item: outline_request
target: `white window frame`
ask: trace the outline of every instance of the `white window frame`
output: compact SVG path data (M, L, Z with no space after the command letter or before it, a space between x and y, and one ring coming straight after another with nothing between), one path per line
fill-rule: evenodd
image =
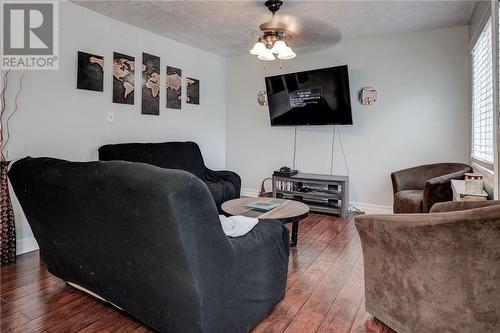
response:
M496 35L497 29L494 29L494 23L498 22L492 18L492 15L488 15L485 19L485 23L478 32L477 37L472 46L471 51L471 149L471 160L484 169L493 172L496 159L496 136L495 123L496 119L495 114L495 100L494 87L498 85L493 83L498 79L494 74L498 72L494 68L498 63L494 58L494 54L498 53L493 51L496 44L493 40ZM477 43L489 43L486 55L489 59L489 63L483 63L484 68L474 68L474 50L477 46L481 46ZM479 73L479 89L483 90L479 94L474 90L476 89L475 82L476 75L475 71L488 71L491 73ZM483 123L480 128L491 126L491 130L483 132L478 137L476 129L478 121ZM490 150L483 154L477 151L478 145L483 151ZM488 111L481 110L481 108L491 109L491 115L488 117ZM483 78L490 74L490 78ZM490 138L491 142L484 142ZM484 37L485 32L490 34ZM483 124L490 122L491 125ZM488 33L486 29L491 29ZM489 36L489 40L484 39ZM475 102L475 97L479 100Z
M500 42L500 29L499 25L500 23L499 0L495 1L491 1L491 8L492 34L492 48L493 70L493 96L494 98L493 103L494 107L493 111L494 137L494 154L495 152L493 169L494 189L493 198L497 201L499 197L500 181L500 165L499 160L500 154L499 150L500 146L499 142L500 138L499 132L500 108L499 109L500 101L500 54L499 50Z

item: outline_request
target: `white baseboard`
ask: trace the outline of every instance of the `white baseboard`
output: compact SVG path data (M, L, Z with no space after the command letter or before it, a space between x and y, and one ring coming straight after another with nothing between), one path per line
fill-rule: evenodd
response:
M351 205L367 214L393 214L393 207L389 206L374 204L355 202L350 202L350 206ZM245 188L241 188L241 196L250 197L257 197L260 191L253 189Z
M38 245L34 237L33 236L31 237L22 239L18 239L16 243L16 254L18 255L33 251L39 249Z
M366 213L367 214L392 214L394 209L390 206L381 205L356 202L350 202L350 205Z
M252 189L244 188L242 188L240 194L241 196L248 197L258 197L260 191Z

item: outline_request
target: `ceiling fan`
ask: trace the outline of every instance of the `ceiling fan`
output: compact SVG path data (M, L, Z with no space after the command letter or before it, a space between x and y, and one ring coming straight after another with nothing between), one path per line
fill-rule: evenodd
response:
M277 18L276 13L284 3L280 0L266 0L265 5L273 15L270 21L263 23L259 26L260 30L259 38L253 47L250 53L257 56L259 60L271 61L276 59L276 58L284 60L294 58L296 55L287 43L287 40L291 39L294 34L288 26Z

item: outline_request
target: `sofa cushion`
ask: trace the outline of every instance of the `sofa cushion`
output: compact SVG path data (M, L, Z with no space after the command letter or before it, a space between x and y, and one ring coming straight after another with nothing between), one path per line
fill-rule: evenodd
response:
M422 213L423 209L423 190L403 190L395 194L394 203L394 213Z
M99 159L103 161L120 160L132 162L139 162L149 164L167 169L177 169L187 171L193 174L206 183L211 193L216 204L218 212L222 213L221 206L223 202L240 197L241 179L236 173L229 171L215 171L211 170L205 166L200 149L196 143L192 142L165 142L163 143L128 143L105 145L99 148Z
M145 163L164 168L184 170L193 174L202 180L206 180L205 170L205 166L201 152L197 144L193 142L166 142L162 143L131 143L113 144L105 145L99 148L99 160L105 161L116 160L122 160L132 162L138 162Z

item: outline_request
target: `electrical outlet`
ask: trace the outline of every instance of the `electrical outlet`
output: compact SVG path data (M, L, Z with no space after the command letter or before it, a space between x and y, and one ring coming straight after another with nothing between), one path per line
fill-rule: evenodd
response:
M108 112L107 115L107 119L106 119L108 123L113 123L114 121L114 114L112 112Z

